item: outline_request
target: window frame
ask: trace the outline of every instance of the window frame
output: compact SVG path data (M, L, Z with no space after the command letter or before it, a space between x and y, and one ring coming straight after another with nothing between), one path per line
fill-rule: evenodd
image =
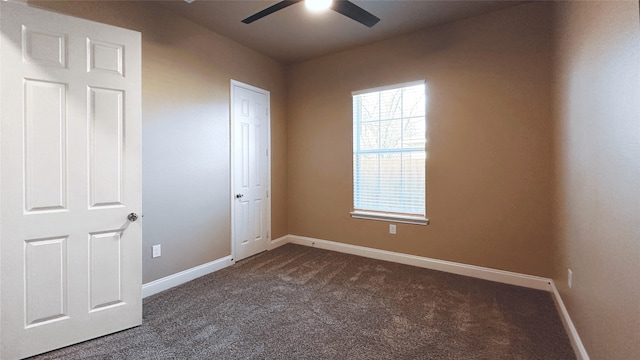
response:
M355 209L356 188L355 185L355 171L354 156L356 153L353 149L355 145L352 132L352 203L353 209L350 213L350 216L355 219L362 219L411 224L424 225L429 225L429 220L426 216L426 175L426 142L424 147L425 157L425 165L424 182L425 188L424 211L424 215L414 215L399 213L380 211ZM425 85L425 108L426 106L426 80L419 80L413 81L360 90L352 92L352 103L355 96L397 89L419 85ZM354 109L352 104L352 129L356 123L353 115ZM383 153L385 150L372 151L372 153ZM427 126L426 121L426 112L425 115L425 130Z

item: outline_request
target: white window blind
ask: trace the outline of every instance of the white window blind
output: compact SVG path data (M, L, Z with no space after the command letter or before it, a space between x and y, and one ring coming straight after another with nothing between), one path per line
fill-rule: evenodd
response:
M424 81L361 91L353 93L353 138L354 212L367 212L382 215L387 214L414 217L425 217L425 211L426 109Z

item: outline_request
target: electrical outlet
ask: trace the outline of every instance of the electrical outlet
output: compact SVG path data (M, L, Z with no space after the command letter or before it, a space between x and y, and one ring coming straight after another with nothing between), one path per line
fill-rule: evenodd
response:
M572 286L572 271L569 267L568 272L568 278L567 276L568 287L571 288Z
M394 234L395 236L396 232L396 225L394 224L390 224L389 227L389 232L390 234Z
M161 256L161 245L159 244L157 245L153 245L152 248L152 258L156 258Z

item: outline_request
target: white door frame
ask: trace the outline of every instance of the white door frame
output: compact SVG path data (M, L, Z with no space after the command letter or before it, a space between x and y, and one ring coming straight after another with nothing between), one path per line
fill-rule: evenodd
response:
M236 193L235 184L235 164L236 160L235 147L235 87L241 87L245 89L257 92L265 95L267 99L267 116L266 131L267 140L266 144L268 156L266 165L267 187L267 250L268 245L271 241L271 163L272 156L271 145L271 119L270 96L270 91L266 90L232 79L230 81L230 175L230 189L231 233L231 254L235 263L236 259L236 233L235 226L236 222L235 215L235 210L236 202L234 197Z

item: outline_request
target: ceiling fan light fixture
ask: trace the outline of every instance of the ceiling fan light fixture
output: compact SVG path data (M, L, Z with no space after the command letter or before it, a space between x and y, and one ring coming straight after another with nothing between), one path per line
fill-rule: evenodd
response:
M312 11L318 11L325 10L329 8L334 11L370 28L372 27L380 21L380 19L357 5L348 0L341 0L334 2L331 0L304 0L306 6L306 7ZM284 0L278 2L271 6L242 20L243 23L250 24L271 14L295 4L302 2L303 0Z
M333 0L304 0L305 5L307 9L313 12L318 12L326 10L330 8L332 4Z

